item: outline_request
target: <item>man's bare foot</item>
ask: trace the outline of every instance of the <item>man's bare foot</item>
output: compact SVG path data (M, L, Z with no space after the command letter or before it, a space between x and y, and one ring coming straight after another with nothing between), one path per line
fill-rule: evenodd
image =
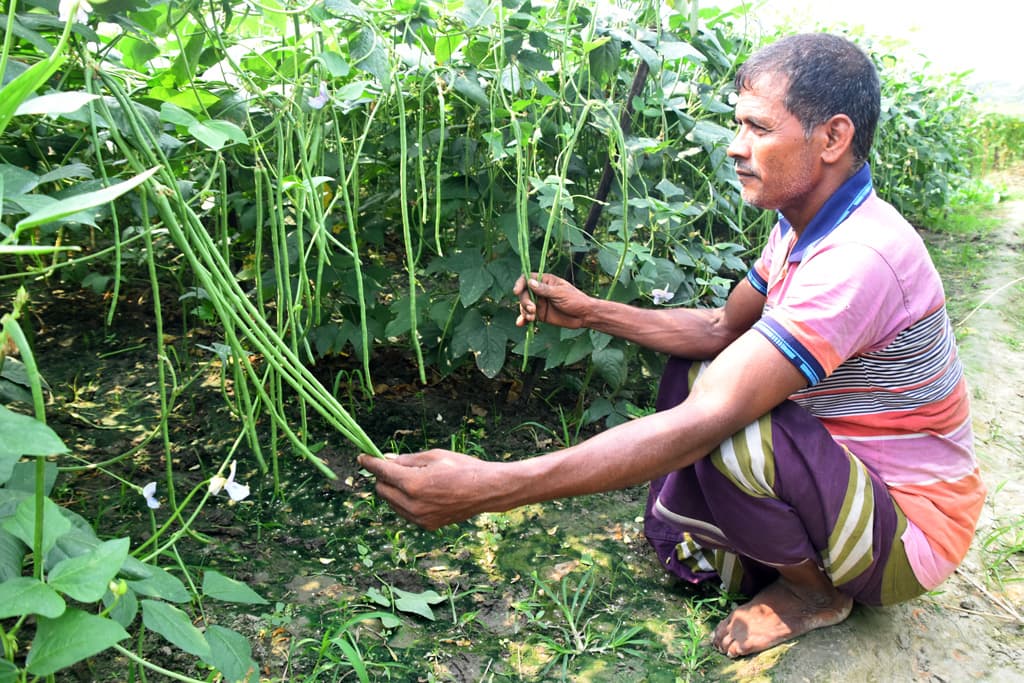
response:
M749 602L737 608L716 627L713 640L714 647L729 657L737 657L756 653L815 629L835 625L846 619L852 608L852 599L838 591L830 584L826 587L817 586L813 589L797 586L781 576L777 581L764 589Z

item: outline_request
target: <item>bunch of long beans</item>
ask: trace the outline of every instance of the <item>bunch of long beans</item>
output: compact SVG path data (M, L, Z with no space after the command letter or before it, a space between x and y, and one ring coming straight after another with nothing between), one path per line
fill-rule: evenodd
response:
M146 184L146 195L156 208L161 221L184 256L223 324L227 343L235 366L245 380L238 388L245 395L254 391L256 400L247 400L250 410L255 411L257 406L269 415L273 423L303 456L327 476L334 477L333 472L308 447L304 440L292 427L285 413L281 395L271 395L269 388L279 381L289 386L346 438L363 451L379 456L382 452L331 393L326 390L301 360L294 346L267 322L263 314L240 287L225 257L195 212L183 196L153 133L140 117L119 79L108 70L100 69L98 64L89 64L99 74L105 88L116 100L131 131L133 144L112 128L109 132L131 168L142 169L158 166L162 169L154 177L159 183ZM255 352L266 360L266 369L261 371L253 363L250 357ZM104 116L112 117L108 107L101 99L97 105ZM251 413L242 418L250 430L255 414ZM154 252L149 248L147 257L153 262Z

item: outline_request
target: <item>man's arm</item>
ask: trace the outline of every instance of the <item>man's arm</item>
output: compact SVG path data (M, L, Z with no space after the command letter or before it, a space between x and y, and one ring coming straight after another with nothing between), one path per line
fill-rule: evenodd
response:
M760 318L765 299L745 278L737 284L723 307L712 309L672 308L646 309L587 296L566 281L546 273L541 280L520 278L513 289L520 299L520 316L517 324L523 325L536 320L568 328L585 327L619 337L656 351L692 359L711 359L746 331Z
M618 489L644 482L688 465L705 456L729 436L749 424L807 384L804 377L762 334L751 330L731 344L709 365L687 399L677 407L622 424L572 447L518 462L484 462L466 455L439 450L402 456L390 461L360 455L359 464L377 476L377 491L402 516L431 530L484 512L505 511L530 503Z

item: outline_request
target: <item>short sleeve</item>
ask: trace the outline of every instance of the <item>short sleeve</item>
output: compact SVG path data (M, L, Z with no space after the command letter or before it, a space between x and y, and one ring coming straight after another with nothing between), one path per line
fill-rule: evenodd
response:
M778 223L771 232L761 253L747 273L747 279L756 290L763 295L767 295L773 257L776 252L776 248L781 238L781 230Z
M778 348L805 376L811 385L817 384L848 359L856 355L883 347L912 322L905 294L892 267L883 255L868 245L847 243L818 251L797 266L786 285L779 301L769 301L764 316L754 327Z

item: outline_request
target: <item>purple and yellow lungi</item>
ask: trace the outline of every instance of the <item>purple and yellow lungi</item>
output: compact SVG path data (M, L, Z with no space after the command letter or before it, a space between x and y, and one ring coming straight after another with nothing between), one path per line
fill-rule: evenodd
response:
M817 418L789 400L731 437L700 461L652 482L645 517L645 534L667 571L693 583L718 576L725 590L752 596L779 576L775 568L814 560L840 590L863 604L886 605L909 599L924 592L908 562L901 539L907 520L890 496L884 483L846 448L836 443ZM673 357L668 363L660 385L656 409L663 410L677 405L685 399L704 365Z

